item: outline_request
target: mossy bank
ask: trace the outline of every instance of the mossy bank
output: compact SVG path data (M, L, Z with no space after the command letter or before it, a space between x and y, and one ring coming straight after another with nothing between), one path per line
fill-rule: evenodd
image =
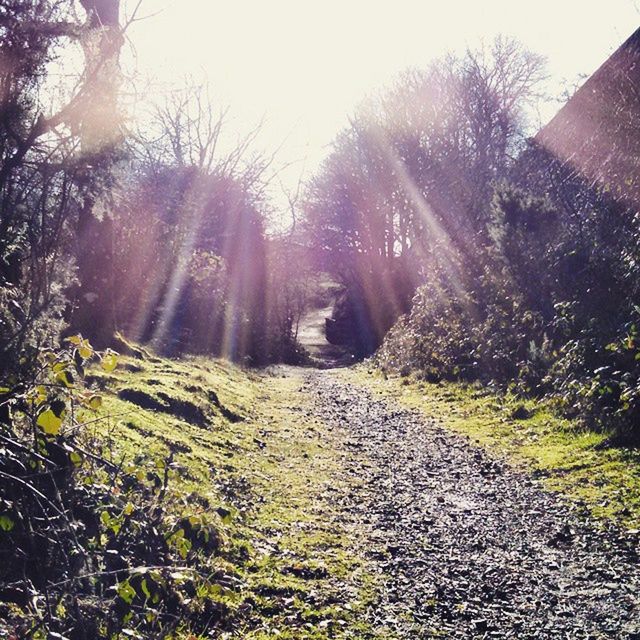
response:
M170 475L166 497L176 519L203 515L214 519L222 541L214 564L225 577L213 594L224 612L211 628L207 637L244 638L367 638L375 635L361 620L363 611L374 603L376 581L365 561L354 552L357 532L347 527L336 514L335 493L328 493L328 487L340 486L348 492L350 479L342 477L337 453L342 448L338 435L313 418L305 407L308 400L300 391L301 369L252 373L223 362L201 359L174 361L151 356L143 359L128 358L112 373L95 372L88 382L103 393L102 419L95 422L96 435L104 438L119 464L132 464L145 468L170 461Z

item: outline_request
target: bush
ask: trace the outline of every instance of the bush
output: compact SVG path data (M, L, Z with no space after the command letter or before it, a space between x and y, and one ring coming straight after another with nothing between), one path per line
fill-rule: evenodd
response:
M621 438L637 437L639 364L637 329L640 324L639 309L631 302L640 282L636 259L638 234L629 224L633 212L597 194L581 197L581 203L592 203L577 217L548 198L537 198L528 191L510 184L496 187L486 242L460 258L454 288L442 270L433 269L414 299L411 312L391 330L376 358L383 367L399 370L407 366L432 379L479 379L530 394L553 396L563 412L580 417L594 428L616 428Z
M224 591L225 572L214 564L222 542L217 528L207 515L196 513L180 518L173 514L166 493L174 473L172 456L158 461L143 454L126 463L112 459L100 440L90 437L88 425L95 420L102 398L84 389L81 382L86 366L94 361L109 373L117 364L117 354L110 351L97 353L82 336L71 336L68 348L40 353L38 368L32 376L0 390L0 618L5 620L4 630L16 637L49 638L58 633L73 640L121 637L120 632L148 637L167 637L176 629L197 634L216 624L223 624L227 613L219 598L212 597Z

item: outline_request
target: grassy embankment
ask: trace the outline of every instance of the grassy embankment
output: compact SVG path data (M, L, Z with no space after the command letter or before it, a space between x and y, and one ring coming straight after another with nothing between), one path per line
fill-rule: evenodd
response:
M224 574L237 577L234 587L226 588L216 595L224 613L220 622L224 638L269 639L378 638L363 620L363 611L374 603L376 580L357 549L357 532L338 514L339 496L334 491L341 473L338 460L339 438L313 419L305 408L306 399L298 390L300 379L294 376L258 376L219 361L200 359L173 361L152 356L142 359L126 358L111 375L96 371L89 382L102 389L105 420L96 423L102 438L107 437L115 457L130 462L144 454L144 466L166 460L172 451L174 468L166 497L176 518L205 512L217 519L224 542L217 561Z
M640 529L640 451L626 448L608 447L607 442L611 434L585 430L572 421L561 418L545 403L534 400L523 400L510 395L502 396L479 386L450 383L427 383L411 377L385 376L365 364L340 374L349 382L367 387L377 394L394 400L406 407L418 410L428 417L436 419L445 427L506 458L513 464L538 476L545 487L565 495L577 505L585 507L605 524L612 522L630 530Z

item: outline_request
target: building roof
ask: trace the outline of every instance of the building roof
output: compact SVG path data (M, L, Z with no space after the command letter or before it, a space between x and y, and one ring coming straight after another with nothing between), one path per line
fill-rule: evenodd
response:
M535 141L590 184L609 190L614 197L640 206L640 28L628 38L576 92L552 119L535 137Z

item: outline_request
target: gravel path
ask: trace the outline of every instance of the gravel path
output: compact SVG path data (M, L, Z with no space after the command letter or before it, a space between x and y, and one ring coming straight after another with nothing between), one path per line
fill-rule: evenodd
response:
M305 375L304 390L312 395L315 414L330 426L341 431L345 440L344 465L360 486L345 499L344 508L350 521L355 517L365 534L362 545L388 582L379 607L370 613L377 626L388 626L401 638L445 638L590 639L603 638L640 639L640 573L638 561L639 537L610 530L597 532L586 516L553 495L541 490L534 479L520 473L433 422L345 383L332 371L312 371Z
M314 364L319 368L329 368L346 365L353 362L353 357L342 348L331 344L327 340L325 330L326 319L331 317L333 309L333 304L323 308L310 310L300 320L297 340L303 346L310 356Z

